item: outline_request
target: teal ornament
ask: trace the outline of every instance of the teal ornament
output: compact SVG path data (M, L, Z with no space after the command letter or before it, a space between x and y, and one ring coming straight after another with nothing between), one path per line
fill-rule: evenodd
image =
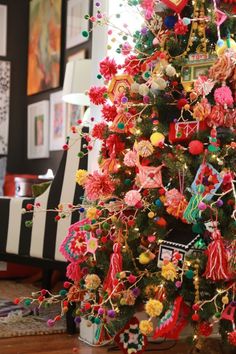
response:
M213 145L209 145L208 147L208 151L211 152L217 152L221 149L217 146Z
M185 274L186 276L189 280L192 279L193 279L194 275L194 271L192 270L187 270Z
M118 129L122 129L123 130L125 126L124 123L120 122L119 121L118 126L117 124Z
M101 319L98 317L97 316L94 320L94 323L98 325L101 323Z
M191 19L190 18L184 17L182 20L184 24L184 25L188 26L191 22Z
M187 207L184 212L183 218L189 223L196 223L197 219L201 218L200 217L200 211L198 207L199 203L203 200L203 195L205 188L202 184L201 184L196 187L197 191L197 194L193 195L190 200Z
M160 199L156 199L158 200L155 200L154 204L158 207L161 207L163 205Z
M124 184L127 186L131 185L131 180L129 179L125 179Z

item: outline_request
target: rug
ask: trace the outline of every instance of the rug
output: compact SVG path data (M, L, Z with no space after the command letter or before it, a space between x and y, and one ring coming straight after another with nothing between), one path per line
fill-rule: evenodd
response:
M33 308L24 307L23 305L15 305L13 301L16 297L25 296L29 296L31 293L39 290L39 288L33 285L20 282L0 280L0 338L4 338L20 336L37 335L61 333L66 333L66 322L65 318L58 322L52 327L47 327L47 320L54 317L60 313L60 304L55 304L46 309L42 307L39 309L35 307Z

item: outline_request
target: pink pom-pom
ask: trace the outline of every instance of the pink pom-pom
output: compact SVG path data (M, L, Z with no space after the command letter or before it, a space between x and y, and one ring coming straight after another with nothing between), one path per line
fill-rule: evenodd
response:
M67 267L66 274L67 278L72 280L74 281L78 281L80 280L82 276L81 274L81 270L79 264L76 262L71 262Z
M101 174L97 171L96 171L91 175L89 175L86 181L85 186L85 190L87 198L91 201L94 201L100 198L107 197L111 196L114 191L115 187L114 184L110 178L108 174L104 173L105 174Z
M141 198L141 194L138 191L134 190L130 190L132 191L127 192L124 199L126 204L129 206L135 206L139 201L140 203L142 196Z
M104 104L106 100L105 97L104 97L107 92L107 91L106 87L100 87L92 86L89 91L89 95L91 102L95 104L95 105L99 105Z
M130 151L126 153L124 157L124 164L129 167L134 167L136 164L137 160L137 156L136 152L132 151Z
M222 86L222 87L216 89L214 93L214 98L216 103L223 105L231 106L233 104L234 100L232 94L232 92L229 87L225 86Z
M111 58L107 57L102 61L100 63L100 72L106 80L110 80L117 72L117 65L114 59L109 59Z

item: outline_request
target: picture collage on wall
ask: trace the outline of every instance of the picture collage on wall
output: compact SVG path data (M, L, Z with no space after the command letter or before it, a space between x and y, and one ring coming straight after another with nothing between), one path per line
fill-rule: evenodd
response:
M63 80L60 76L61 72L61 57L63 57L61 45L62 29L62 16L63 0L31 0L29 12L29 36L28 59L28 68L27 91L28 96L36 95L49 90L58 88L58 91L48 94L48 99L40 101L28 106L28 151L27 155L28 159L46 158L49 157L49 151L60 151L65 143L66 137L77 120L82 118L85 107L63 103L61 85ZM68 61L86 58L86 49L78 47L78 51L75 51L76 47L89 40L81 35L82 30L88 29L88 21L84 20L84 15L89 13L90 0L67 0L66 49L73 48L71 53L67 59ZM49 15L44 16L45 13Z
M9 124L9 116L10 94L10 62L8 61L4 61L0 60L0 155L6 155L8 151L8 144Z

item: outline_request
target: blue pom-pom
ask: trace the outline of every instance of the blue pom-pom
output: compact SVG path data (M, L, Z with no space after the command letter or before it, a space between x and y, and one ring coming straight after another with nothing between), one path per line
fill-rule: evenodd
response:
M221 39L220 38L217 42L217 46L220 47L222 47L224 45L224 41Z
M169 16L166 16L164 20L164 25L169 29L175 28L174 27L174 26L178 19L176 19L178 18L172 15Z
M184 25L188 26L191 22L191 19L186 17L184 17L182 21L183 21Z

